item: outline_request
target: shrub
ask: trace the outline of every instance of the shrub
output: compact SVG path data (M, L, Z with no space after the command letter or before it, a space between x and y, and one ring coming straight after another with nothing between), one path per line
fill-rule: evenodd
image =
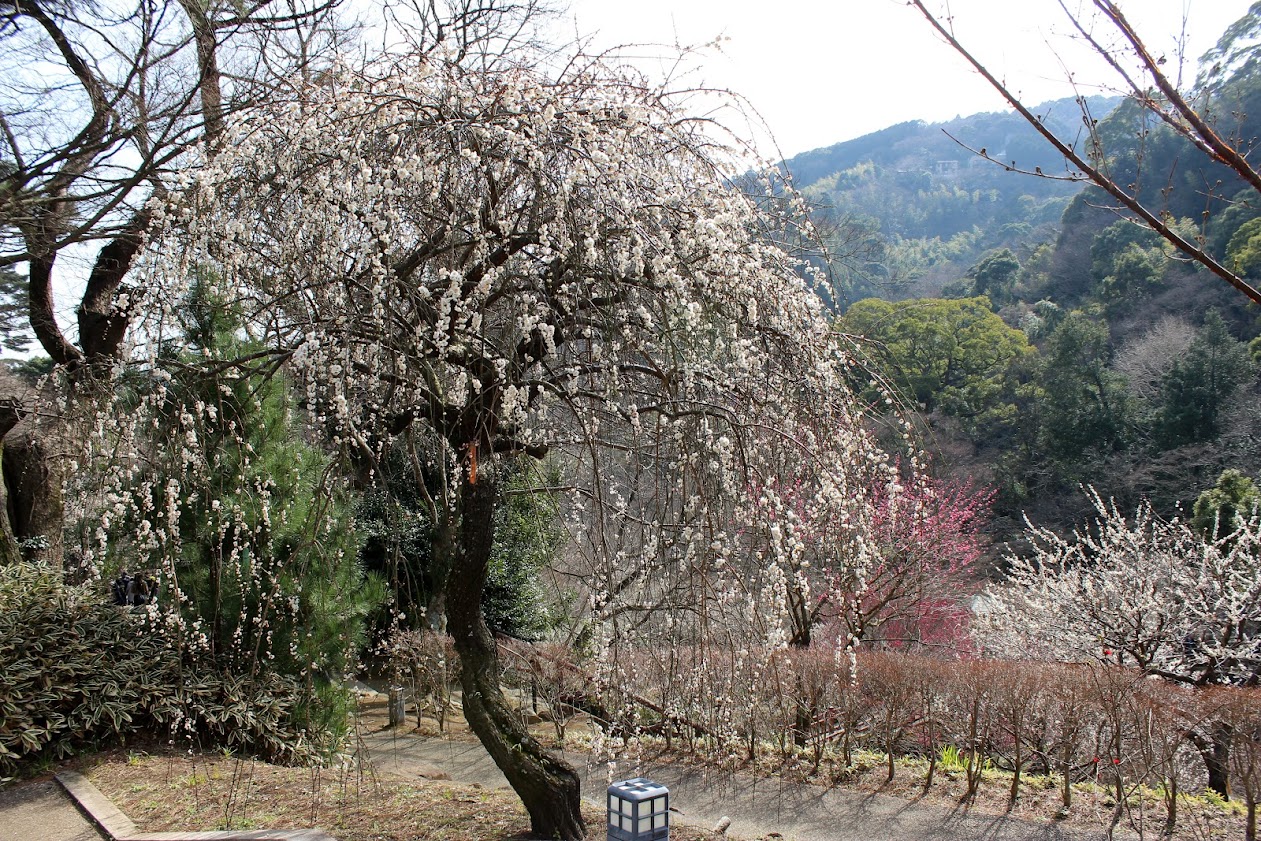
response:
M56 571L43 564L21 563L0 568L0 672L6 677L0 684L0 777L11 777L25 767L62 759L82 749L118 743L135 734L167 735L204 746L229 747L273 759L306 760L331 746L331 735L310 725L313 699L296 680L265 673L251 676L204 672L181 660L177 650L150 615L104 605L102 595L87 587L67 586Z

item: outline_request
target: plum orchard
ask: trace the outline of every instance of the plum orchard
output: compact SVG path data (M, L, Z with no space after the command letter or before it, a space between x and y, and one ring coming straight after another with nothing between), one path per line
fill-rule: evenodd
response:
M207 278L292 372L317 423L370 473L389 442L412 443L416 470L440 481L431 501L435 561L447 570L444 614L462 664L464 713L527 807L534 831L549 837L582 838L577 775L532 740L500 693L497 647L480 614L496 508L510 459L547 457L566 477L569 522L604 657L618 665L648 632L654 648L678 648L682 670L704 671L710 645L744 664L723 674L742 680L787 640L788 591L809 586L800 573L806 538L859 588L877 552L870 533L874 496L899 493L898 469L877 443L849 386L858 370L793 259L776 243L803 231L801 203L767 179L767 203L731 187L741 148L721 146L709 121L689 119L668 94L582 58L550 77L523 66L473 72L435 58L364 73L332 72L305 80L263 110L232 121L219 154L196 167L171 202L153 210L160 220L142 270L157 291L147 329L159 337L189 277ZM750 528L758 512L779 505L764 489L793 486L799 500L769 528Z
M1160 520L1145 503L1131 520L1094 495L1098 517L1091 527L1067 539L1045 529L1031 528L1033 552L1025 557L1011 557L1012 569L1004 586L989 589L978 630L992 652L1025 658L1111 663L1136 668L1147 674L1194 686L1233 684L1255 686L1261 674L1261 525L1254 519L1241 523L1236 531L1218 540L1208 540L1187 522ZM1211 787L1226 794L1230 733L1211 720L1189 734L1205 761Z

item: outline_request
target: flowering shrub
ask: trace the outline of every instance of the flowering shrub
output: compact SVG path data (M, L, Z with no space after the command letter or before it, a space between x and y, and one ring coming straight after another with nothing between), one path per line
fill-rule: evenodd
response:
M1033 552L1027 557L1013 557L1007 581L987 589L977 625L980 641L991 653L1065 661L1106 663L1133 667L1144 674L1193 687L1229 684L1256 685L1261 672L1261 519L1235 520L1236 530L1210 539L1186 521L1160 519L1145 502L1130 518L1091 492L1098 517L1087 527L1068 537L1031 526ZM1203 758L1212 789L1225 797L1229 791L1230 727L1208 717L1188 724L1187 735Z
M459 681L459 661L449 636L429 630L412 631L396 628L391 630L380 647L392 680L410 687L412 697L419 709L422 699L426 699L441 730L445 728L446 717L451 705L451 686Z
M1012 557L1008 579L986 590L978 630L988 651L1006 655L1068 661L1091 661L1133 666L1146 673L1190 685L1255 682L1261 673L1261 525L1256 518L1242 523L1238 530L1212 541L1185 521L1160 519L1145 503L1130 518L1092 493L1097 515L1093 523L1068 538L1034 526L1029 530L1034 550L1028 557Z

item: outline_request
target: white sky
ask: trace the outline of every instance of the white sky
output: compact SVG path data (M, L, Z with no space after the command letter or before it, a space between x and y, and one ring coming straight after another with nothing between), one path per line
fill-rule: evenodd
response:
M722 39L719 49L709 48L691 62L686 82L730 89L748 99L764 119L784 156L832 144L914 118L934 122L983 111L1005 110L1005 103L931 29L918 11L901 0L571 0L565 26L569 35L594 33L591 49L608 49L622 44L701 45ZM958 38L987 62L990 69L1035 103L1071 94L1060 59L1070 62L1084 93L1095 93L1106 74L1070 38L1070 27L1056 0L930 0L929 9L951 9ZM1175 75L1177 45L1185 14L1189 58L1188 83L1195 78L1194 59L1213 46L1224 29L1246 13L1251 0L1121 0L1122 8L1153 53L1167 55L1170 75ZM667 52L638 48L629 52L643 68L662 73L662 62L650 58ZM1090 5L1082 0L1064 0L1069 9ZM777 158L772 148L762 153Z

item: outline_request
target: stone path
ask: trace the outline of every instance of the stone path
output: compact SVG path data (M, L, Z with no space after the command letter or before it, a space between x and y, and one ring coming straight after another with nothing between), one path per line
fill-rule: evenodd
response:
M56 782L50 779L19 784L0 790L0 841L102 841L103 837L80 813Z

